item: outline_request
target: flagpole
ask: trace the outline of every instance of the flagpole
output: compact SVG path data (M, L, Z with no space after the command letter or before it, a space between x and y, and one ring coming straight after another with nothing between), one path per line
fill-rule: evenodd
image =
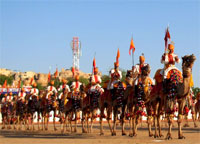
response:
M132 66L134 66L134 53L132 49Z

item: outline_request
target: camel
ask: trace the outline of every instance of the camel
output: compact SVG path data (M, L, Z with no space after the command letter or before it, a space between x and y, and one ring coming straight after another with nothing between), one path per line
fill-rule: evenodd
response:
M90 128L89 130L91 131L88 131L92 133L93 123L94 119L100 116L98 115L97 114L98 109L99 111L99 106L100 98L103 93L101 90L101 88L98 88L93 91L89 91L88 94L88 98L89 102L88 100L89 108L88 106L89 110L89 115L87 121L88 122L89 117L90 119Z
M113 93L112 95L110 90L107 90L106 85L104 88L104 92L101 96L99 101L100 115L100 135L104 135L103 128L103 118L106 118L111 132L111 135L114 136L116 135L116 125L118 113L119 111L122 114L124 104L123 104L125 88L126 88L126 85L120 81L114 85ZM113 125L111 128L111 116L113 110L114 121L113 119ZM104 111L105 110L106 110L107 116L105 116ZM122 135L125 135L125 132L124 134L122 130ZM120 118L121 119L122 119L121 115Z
M31 129L34 130L35 130L34 123L33 121L36 115L35 114L37 111L37 120L38 130L40 130L40 125L39 123L41 110L42 106L41 108L41 98L39 97L40 95L38 97L34 95L29 95L27 108L28 110L27 109L27 113L30 117L31 121ZM29 122L28 124L28 130L29 128Z
M191 55L187 55L183 57L182 58L183 62L182 63L182 75L178 70L172 69L173 70L169 71L170 77L167 82L167 84L165 88L166 90L164 97L165 110L168 121L168 132L166 138L167 139L172 139L171 131L173 118L174 118L174 113L176 101L178 104L178 121L177 119L178 125L178 138L181 139L185 138L183 135L181 125L184 112L184 107L186 102L186 98L190 92L190 84L192 69L194 62L196 59L196 58L193 54ZM181 82L181 78L183 79Z
M99 103L100 105L99 104L100 112L100 135L104 135L103 128L103 118L106 118L109 126L109 128L112 134L111 122L112 106L112 97L110 92L111 91L107 90L106 86L107 87L105 83L104 89L104 93L101 95ZM104 114L104 110L106 110L106 113L107 115Z
M59 106L58 110L59 110L60 123L60 127L62 134L64 132L64 128L65 122L66 121L65 118L65 106L68 100L67 101L67 96L69 92L68 91L66 88L63 92L61 99L59 99Z
M50 94L49 93L49 97L50 98L46 99L45 104L45 114L46 114L44 118L45 118L44 121L46 122L45 129L46 130L48 130L48 126L50 114L51 111L53 111L53 121L54 131L58 130L57 129L55 124L55 120L57 116L56 113L58 109L58 105L56 100L57 94L52 95Z
M128 101L127 106L129 111L130 123L130 131L129 136L136 136L137 134L137 129L140 117L143 116L145 116L146 114L144 111L145 105L146 107L147 115L147 120L149 131L149 136L153 136L153 135L151 131L152 115L152 109L150 101L150 93L152 88L152 84L150 79L148 75L149 75L150 71L150 67L151 66L147 65L142 68L141 76L140 74L137 79L138 83L136 87L135 85L132 89L132 92L130 89L130 94L128 98Z
M83 93L85 96L85 93L82 90L78 91L73 91L68 93L68 97L69 101L68 100L66 107L65 105L65 110L64 110L66 114L66 119L68 116L69 124L70 122L71 132L73 131L72 128L72 121L76 122L75 123L74 130L75 134L77 131L77 123L80 118L80 113L79 113L81 109L81 100L83 96Z

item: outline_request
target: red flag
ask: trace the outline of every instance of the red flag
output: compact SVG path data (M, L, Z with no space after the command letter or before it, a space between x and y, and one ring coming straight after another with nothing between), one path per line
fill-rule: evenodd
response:
M58 69L56 67L56 72L54 74L55 77L58 77Z
M75 69L76 68L72 67L72 71L73 77L75 74Z
M135 50L135 47L133 41L133 37L131 40L129 51L129 55L131 55L131 50L132 50L134 54Z
M49 70L48 77L48 81L49 83L51 79L51 75Z
M118 49L116 58L116 62L119 63L120 52L118 47Z
M34 78L32 77L30 81L30 85L32 85Z
M167 48L168 42L168 38L170 41L171 36L170 38L169 28L167 26L165 37L164 36L165 44L165 51Z

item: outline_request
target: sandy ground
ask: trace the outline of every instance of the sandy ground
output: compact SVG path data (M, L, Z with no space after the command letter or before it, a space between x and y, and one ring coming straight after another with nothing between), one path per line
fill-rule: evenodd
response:
M110 143L117 144L130 144L128 143L135 144L157 143L184 144L200 144L200 128L194 128L192 123L190 123L190 127L186 128L183 128L183 132L186 139L180 140L178 138L177 128L177 124L175 122L172 133L173 139L171 140L165 140L165 137L167 133L167 128L163 126L163 133L164 137L155 139L151 137L148 137L147 125L144 123L139 125L138 133L137 137L129 137L128 134L128 128L127 131L127 136L121 136L120 126L118 126L117 131L117 136L111 136L107 123L105 123L104 126L104 136L100 136L99 133L99 124L95 124L94 127L94 131L91 135L91 133L87 134L82 134L81 131L81 127L82 126L78 125L78 131L77 133L73 133L65 132L63 135L59 129L56 132L52 130L52 125L50 125L50 130L48 131L24 131L4 130L0 130L0 144L7 144L11 143L18 144L39 144L37 143L46 144L58 144L56 143L62 144L66 143L67 144L77 144L81 143L86 144L98 144L102 143L103 144L107 143L110 144ZM59 125L57 125L57 128L59 128ZM197 124L200 126L200 123Z

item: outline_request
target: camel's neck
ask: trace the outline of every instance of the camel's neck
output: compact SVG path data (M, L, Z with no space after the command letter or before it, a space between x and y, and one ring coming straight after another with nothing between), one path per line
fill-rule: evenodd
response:
M178 88L178 94L180 97L184 97L184 96L188 95L188 94L190 90L190 76L186 78L183 78L183 83L180 83L180 86Z

